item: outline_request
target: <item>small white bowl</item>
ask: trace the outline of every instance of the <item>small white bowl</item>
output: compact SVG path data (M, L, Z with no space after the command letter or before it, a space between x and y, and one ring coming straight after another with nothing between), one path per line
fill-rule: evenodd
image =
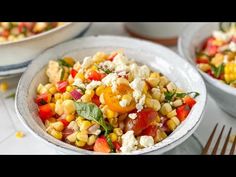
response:
M178 43L178 48L179 52L184 58L188 59L189 62L196 67L201 74L205 80L208 92L211 96L217 103L222 110L234 117L236 117L236 89L225 84L203 72L199 69L196 66L195 59L195 54L196 48L199 48L204 40L211 35L214 30L218 30L219 28L219 23L192 23L187 26L179 38Z
M110 52L119 49L124 49L125 54L130 57L141 63L146 64L154 70L162 72L162 73L179 86L187 91L196 91L200 93L200 97L197 97L197 102L191 111L188 117L177 129L161 142L151 147L135 151L129 154L141 154L155 151L159 154L163 153L175 147L187 139L195 130L198 126L202 118L206 102L206 90L204 82L198 72L187 62L169 49L165 48L165 47L148 42L124 37L104 36L92 36L78 39L62 44L47 50L31 63L20 80L16 93L16 100L15 107L18 116L25 126L37 137L52 146L65 153L70 154L78 153L81 154L100 154L95 152L84 150L55 139L46 132L43 124L38 116L37 107L33 100L36 96L36 88L39 83L45 84L47 82L47 78L45 74L45 68L49 60L68 55L73 57L81 61L85 56L89 56L94 54L98 51Z
M66 22L65 24L61 26L39 34L31 36L32 37L27 37L21 40L13 42L9 42L1 43L0 46L0 56L1 60L0 65L0 74L1 76L9 74L8 70L9 71L20 69L27 66L28 63L34 58L41 53L46 49L51 47L55 45L73 38L84 32L89 27L90 23L86 22L73 23L71 22Z

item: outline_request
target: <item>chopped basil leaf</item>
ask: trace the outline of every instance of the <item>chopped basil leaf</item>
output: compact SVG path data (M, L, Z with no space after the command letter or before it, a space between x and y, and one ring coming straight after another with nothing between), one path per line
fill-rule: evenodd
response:
M85 94L86 89L78 86L75 86L80 90L81 90L82 93Z
M62 59L58 59L58 62L60 66L72 67L72 65L71 65L64 60Z
M193 98L195 98L200 95L198 92L188 92L186 93L176 93L176 97L179 98L183 98L187 95L195 94L193 96Z
M175 94L175 92L167 92L163 93L165 94L165 100L168 101L172 101L173 97Z
M6 99L13 98L14 100L15 96L15 93L11 93L11 94L5 97Z
M222 73L223 73L224 69L224 65L222 64L218 67L213 66L215 65L211 65L211 70L213 71L214 77L219 78Z
M104 73L108 74L112 73L112 71L108 69L98 66L100 65L95 65L98 69L103 71Z

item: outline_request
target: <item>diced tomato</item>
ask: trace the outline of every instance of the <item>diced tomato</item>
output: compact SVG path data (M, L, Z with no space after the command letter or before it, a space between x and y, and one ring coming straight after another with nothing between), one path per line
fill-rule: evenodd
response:
M6 37L4 38L8 38L8 37L10 34L8 30L4 30L3 32L2 30L1 36Z
M89 80L93 80L100 81L102 79L103 75L102 74L97 72L97 71L92 70L92 71L89 72L88 77Z
M157 111L152 110L154 109L148 108L144 108L143 110L137 113L137 118L133 120L134 119L127 119L127 121L125 123L125 129L126 131L131 130L133 130L135 135L140 135L144 129L145 129L155 120L158 115Z
M56 84L57 88L58 91L63 93L64 92L66 91L66 86L67 88L68 82L66 81L61 81Z
M60 120L63 124L65 128L66 127L70 124L69 123L68 121L64 119L60 119Z
M88 150L93 151L94 147L94 145L90 145L86 144L87 145L83 146L83 150L84 149Z
M216 54L218 50L218 46L212 45L214 46L208 46L206 49L206 53L210 56L214 56Z
M104 136L100 136L95 142L94 147L94 151L96 152L100 152L107 153L111 152L111 150L105 137Z
M189 113L191 109L189 105L185 104L181 106L176 109L177 115L178 118L181 122L185 120Z
M110 55L107 59L108 60L113 61L113 60L118 53L114 53Z
M78 72L74 69L71 69L70 73L73 79L75 77Z
M51 98L51 94L45 93L44 94L38 95L35 101L38 106L44 105L50 102Z
M185 96L187 97L183 97L185 98L183 99L185 104L187 104L191 109L196 103L196 102L192 97L188 96Z
M141 134L144 135L155 137L156 135L157 130L157 126L155 125L151 125L149 126L145 129L143 130Z
M55 114L50 105L51 104L46 104L38 107L39 111L39 116L43 122L47 119L50 118Z
M119 142L115 141L114 143L113 141L113 145L114 147L116 152L120 152L121 144Z
M95 93L94 96L92 98L92 102L98 106L99 107L101 103L99 99L99 95L98 97Z
M214 73L213 75L212 70L208 70L207 73L209 75L214 78L215 78Z
M209 59L205 57L206 58L201 57L199 58L197 58L196 61L197 64L203 63L208 64L209 63Z

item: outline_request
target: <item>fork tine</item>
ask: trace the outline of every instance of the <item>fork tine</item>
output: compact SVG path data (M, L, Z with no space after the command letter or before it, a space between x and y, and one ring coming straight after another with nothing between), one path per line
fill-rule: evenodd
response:
M235 135L234 141L231 148L230 153L230 155L234 155L234 153L236 145L236 137Z
M229 138L231 133L232 127L231 127L226 138L224 145L221 152L221 155L224 155L226 151L227 146L229 141Z
M220 141L225 127L225 125L224 125L221 131L216 143L212 152L212 155L216 155Z
M202 151L202 155L208 154L207 153L211 143L216 130L218 126L218 123L217 123L214 128L205 146Z

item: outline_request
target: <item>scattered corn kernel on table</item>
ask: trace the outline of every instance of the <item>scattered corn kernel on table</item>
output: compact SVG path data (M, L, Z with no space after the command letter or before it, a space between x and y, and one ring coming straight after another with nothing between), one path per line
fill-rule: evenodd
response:
M0 127L0 154L61 154L51 147L41 141L32 135L22 124L17 117L15 112L14 105L14 99L6 97L15 91L20 76L11 78L5 79L9 85L9 90L4 93L0 93L0 110L1 114L0 119L1 122ZM226 125L227 131L231 126L233 129L233 133L236 134L236 119L231 117L222 111L221 111L212 98L208 96L206 111L203 120L198 128L194 134L203 146L206 142L212 130L218 121L221 126ZM123 23L93 23L91 27L84 36L101 34L114 35L128 36L123 27ZM199 152L188 151L185 146L190 143L184 143L179 146L183 146L182 151L173 151L169 154L199 154ZM176 51L176 47L170 47L175 51ZM190 137L189 142L194 138ZM229 145L228 150L231 149ZM151 153L155 155L155 152ZM223 135L226 136L226 133Z

